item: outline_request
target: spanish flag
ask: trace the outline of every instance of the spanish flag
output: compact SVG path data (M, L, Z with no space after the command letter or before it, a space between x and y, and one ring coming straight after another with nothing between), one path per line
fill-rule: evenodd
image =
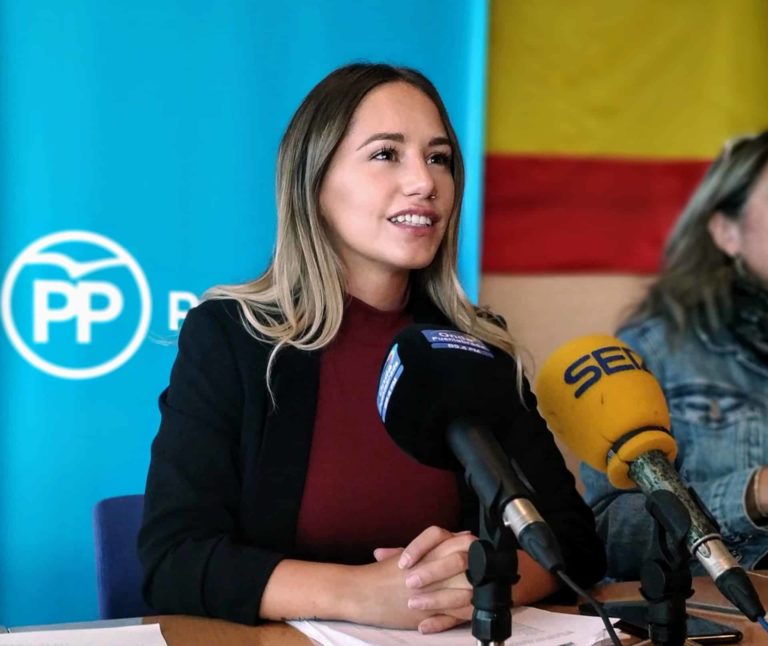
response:
M652 273L658 269L662 247L670 228L713 156L727 138L768 127L768 0L494 0L491 12L483 261L484 272L516 273L594 271Z

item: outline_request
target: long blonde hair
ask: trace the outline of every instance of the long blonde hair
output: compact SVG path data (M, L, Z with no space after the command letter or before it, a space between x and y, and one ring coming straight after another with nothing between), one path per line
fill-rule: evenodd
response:
M666 243L661 273L646 297L628 319L629 324L653 316L660 316L668 323L672 339L678 338L696 322L700 323L713 333L731 317L731 286L737 271L736 262L716 246L708 229L710 218L718 211L731 220L738 220L757 180L768 163L768 130L758 134L736 138L728 142L709 168L678 219Z
M319 205L319 195L328 167L358 105L371 90L384 83L405 82L425 93L438 109L453 151L451 171L456 192L447 230L431 264L411 273L411 287L425 293L448 319L460 329L514 354L515 348L510 336L494 323L477 313L460 286L456 272L459 220L464 184L464 166L457 138L439 94L431 82L416 70L382 64L351 64L335 70L310 91L290 121L279 147L276 178L278 224L276 244L272 262L263 275L247 283L213 287L203 297L209 299L231 298L238 301L243 321L251 334L274 344L267 368L268 382L277 352L289 345L307 351L321 349L333 340L341 325L345 302L345 284L344 269L323 225Z

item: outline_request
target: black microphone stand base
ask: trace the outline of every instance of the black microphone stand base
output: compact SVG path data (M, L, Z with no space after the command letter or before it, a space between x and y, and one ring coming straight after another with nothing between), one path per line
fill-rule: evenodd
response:
M646 508L655 520L654 527L653 546L650 557L644 564L641 573L641 593L648 603L648 631L650 642L656 646L682 646L692 643L687 640L687 626L686 599L693 594L692 579L688 563L689 558L686 543L686 537L691 525L690 515L685 507L673 493L659 489L648 496Z
M512 621L511 616L512 597L511 592L512 585L518 581L517 543L511 530L502 525L490 531L488 526L491 522L481 510L480 531L480 539L474 542L469 548L467 576L473 587L472 601L474 608L472 620L472 633L477 642L477 646L503 646L511 634Z

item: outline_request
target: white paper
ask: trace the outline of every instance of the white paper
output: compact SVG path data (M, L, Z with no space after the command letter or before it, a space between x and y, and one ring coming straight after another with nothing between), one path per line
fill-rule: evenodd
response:
M146 624L148 625L127 626L104 628L54 630L0 634L0 646L7 646L167 646L160 630L159 624Z
M323 646L401 646L405 645L428 646L474 646L476 642L472 635L469 625L436 634L422 635L416 631L384 629L342 622L292 621L290 624ZM601 618L552 612L526 607L519 607L512 610L512 637L505 642L509 646L592 646L606 635Z

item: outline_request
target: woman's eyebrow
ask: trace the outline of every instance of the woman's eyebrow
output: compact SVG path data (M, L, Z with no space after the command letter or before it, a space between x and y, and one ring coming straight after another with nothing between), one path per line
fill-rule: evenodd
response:
M368 138L359 146L357 150L365 146L374 141L380 140L393 141L404 143L406 137L401 133L396 133L380 132L372 135Z
M357 149L358 150L375 141L395 141L401 143L405 143L405 136L401 133L380 132L372 135L365 140ZM431 146L446 145L451 146L451 142L449 138L445 136L439 136L431 139L428 145Z

